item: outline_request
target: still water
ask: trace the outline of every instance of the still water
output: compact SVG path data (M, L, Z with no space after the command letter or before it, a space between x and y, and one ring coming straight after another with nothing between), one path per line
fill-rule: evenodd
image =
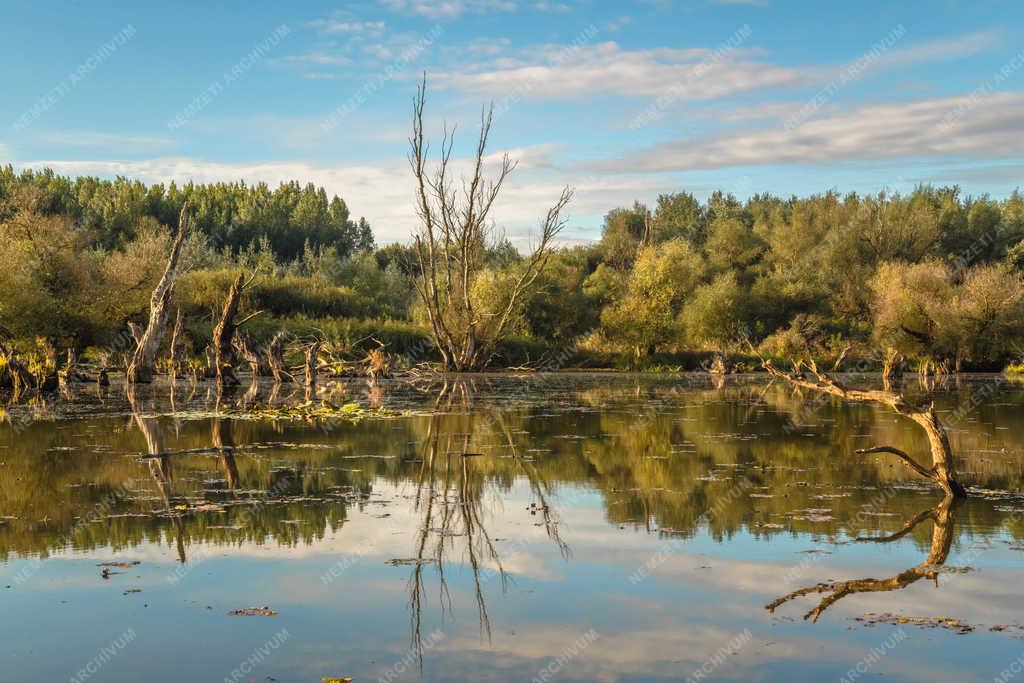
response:
M853 455L854 449L887 443L928 459L923 436L911 422L880 407L821 400L751 375L727 378L553 374L384 383L374 387L357 380L325 387L323 397L400 413L353 422L252 419L248 406L289 399L263 385L218 398L209 386L144 387L129 403L122 388L83 387L57 401L8 408L0 433L1 680L36 682L322 681L664 681L988 681L1020 671L1024 649L1024 498L1017 494L1024 478L1024 385L992 377L964 377L929 387L907 382L907 395L936 400L973 497L953 506L890 457Z

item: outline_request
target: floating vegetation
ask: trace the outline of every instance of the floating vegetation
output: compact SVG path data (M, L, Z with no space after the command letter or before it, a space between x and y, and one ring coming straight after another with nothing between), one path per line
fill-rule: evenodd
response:
M245 616L249 617L254 616L274 616L278 615L278 612L266 606L261 607L253 607L233 610L227 613L231 616Z
M228 410L224 412L225 416L242 419L303 420L319 420L342 419L350 421L358 421L363 419L402 416L402 412L384 408L366 408L355 402L337 406L325 400L318 401L308 401L290 406L264 406L258 404L243 410Z
M425 564L429 564L434 562L434 558L394 558L386 563L392 566L417 566Z
M948 616L930 617L906 617L887 613L879 614L868 612L854 619L863 623L868 626L874 626L879 624L902 625L912 625L929 629L943 628L962 635L976 630L976 626L968 624Z

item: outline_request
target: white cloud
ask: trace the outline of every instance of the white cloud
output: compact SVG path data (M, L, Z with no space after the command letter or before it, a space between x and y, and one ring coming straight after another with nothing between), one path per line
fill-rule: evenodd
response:
M517 8L517 2L510 0L380 0L381 4L392 11L400 13L414 13L433 18L454 18L466 12L480 14L494 11L503 12L514 12Z
M137 152L150 152L158 150L166 150L176 145L176 141L169 137L115 134L91 131L79 131L44 129L28 131L27 137L30 142L71 147L102 148L106 150L129 150Z
M337 74L329 72L306 72L302 74L302 78L306 80L332 80L336 78Z
M948 61L976 54L995 45L1000 37L1000 32L996 30L974 32L956 37L947 37L890 50L884 55L881 61L890 66L898 66L939 61Z
M224 163L184 157L160 157L146 160L38 160L15 162L19 168L51 168L60 173L72 175L128 176L148 183L233 181L262 182L275 186L280 182L295 179L324 186L328 193L343 197L355 216L364 216L371 222L379 242L406 241L416 223L412 177L406 160L400 159L346 166L322 166L303 161L278 161L254 164ZM630 204L638 196L652 196L657 192L670 190L673 185L664 178L622 175L611 173L586 175L582 171L550 170L549 147L526 147L510 150L510 154L522 164L508 180L494 209L493 217L499 225L507 227L511 239L520 244L526 244L547 207L556 200L563 186L569 184L577 187L577 197L568 214L578 216L601 216L610 206ZM588 224L570 235L585 239L597 226ZM468 159L453 160L453 172L468 170ZM581 228L578 220L570 223L573 228Z
M453 87L489 96L502 96L521 84L529 83L528 95L538 98L567 99L584 98L599 94L618 96L659 97L671 89L675 100L708 100L757 90L823 86L848 64L782 65L755 58L764 56L764 50L739 44L738 40L723 35L722 48L655 48L627 50L614 41L577 45L544 45L522 50L518 59L503 59L462 68L441 75L440 81ZM878 53L870 62L874 70L964 58L993 46L999 38L999 31L983 31L904 46L897 44ZM628 17L622 17L605 24L605 30L613 31L628 23ZM856 60L862 53L850 58Z
M321 18L313 21L308 24L320 32L326 34L365 34L372 37L381 35L385 28L385 21L346 21L342 20Z
M1024 93L1006 93L991 96L981 101L951 128L943 129L944 118L966 102L965 98L944 98L897 104L871 105L808 121L788 132L781 124L710 138L682 139L629 153L620 159L599 162L594 168L650 172L660 172L771 164L825 164L836 161L893 158L931 157L996 158L1024 153Z
M283 58L280 62L295 64L311 64L321 66L346 66L352 64L352 59L346 56L321 52L315 52L299 55L291 55Z
M530 83L530 96L560 99L588 97L597 94L657 97L677 83L681 84L679 99L695 100L716 98L762 88L801 86L811 84L810 76L801 69L751 61L750 52L734 48L709 69L701 66L702 60L714 58L714 49L698 48L680 49L664 48L625 50L614 41L569 48L569 54L555 62L552 58L564 49L561 45L533 49L534 58L528 61L506 60L502 63L486 66L477 71L441 74L440 81L454 87L490 96L501 96L522 83Z
M548 0L541 0L534 3L533 8L538 11L542 12L561 13L566 13L571 11L571 7L567 4L563 2L551 2Z

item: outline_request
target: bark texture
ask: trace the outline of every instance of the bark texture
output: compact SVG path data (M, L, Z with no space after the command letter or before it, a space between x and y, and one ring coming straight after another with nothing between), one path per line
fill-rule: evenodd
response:
M174 282L177 276L182 246L189 227L188 205L184 204L181 210L178 226L165 270L151 296L149 320L145 329L138 333L133 329L137 344L127 370L127 383L152 382L157 353L166 329L169 303L173 290Z

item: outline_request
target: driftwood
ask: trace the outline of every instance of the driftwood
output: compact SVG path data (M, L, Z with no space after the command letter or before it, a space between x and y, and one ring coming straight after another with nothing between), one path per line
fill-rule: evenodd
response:
M933 404L926 406L910 405L901 394L888 390L859 390L847 388L837 379L818 369L814 361L797 362L795 373L789 373L774 367L770 360L761 359L761 366L773 376L784 380L797 387L833 395L847 400L879 403L887 406L899 414L908 417L924 429L930 446L932 461L932 468L924 467L908 454L894 447L885 445L856 450L857 454L889 453L896 456L911 470L941 487L948 497L966 497L966 491L958 480L952 451L946 431L938 417ZM805 364L816 379L810 380L798 374Z
M234 374L233 361L233 339L236 329L259 313L259 310L236 323L234 319L237 313L242 292L251 284L256 275L254 272L247 281L240 273L230 287L219 319L213 330L212 343L214 357L215 375L219 385L236 385L240 382Z
M283 357L285 341L288 335L286 331L280 331L274 337L268 347L267 352L267 359L270 371L276 384L293 381L292 375L287 371Z
M178 264L183 244L189 225L188 203L182 206L178 226L164 273L153 291L150 302L150 312L147 327L143 330L131 329L136 341L136 348L127 369L126 379L128 383L151 382L153 378L156 355L166 329L169 302L173 291L174 281L178 273Z

